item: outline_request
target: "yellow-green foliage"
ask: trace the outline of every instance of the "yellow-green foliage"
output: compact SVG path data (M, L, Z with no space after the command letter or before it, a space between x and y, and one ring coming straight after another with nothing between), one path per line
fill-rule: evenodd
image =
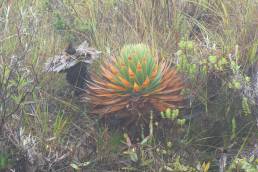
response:
M238 158L233 161L229 169L228 168L228 172L232 172L236 170L242 170L246 172L256 172L258 169L258 159L253 155L249 158Z
M247 116L251 114L251 110L248 102L248 98L247 97L243 97L242 100L242 110L244 115Z
M171 110L172 109L168 108L165 110L167 111L161 112L161 117L164 119L170 119L172 121L176 120L177 124L181 126L182 126L186 123L186 119L182 118L180 118L182 119L178 118L179 113L179 109L175 109Z
M127 45L123 47L121 51L119 56L114 59L114 64L108 64L114 77L108 79L113 80L113 83L125 89L119 90L125 93L131 93L141 94L150 92L158 86L160 82L161 78L161 70L157 60L151 53L149 47L143 44L137 44L133 45Z
M237 148L242 144L241 153L246 144L253 145L252 131L247 135L245 126L256 125L252 112L253 104L249 98L257 98L252 89L250 95L246 95L250 88L255 88L253 75L256 71L258 58L257 19L258 10L256 0L188 0L184 1L166 0L70 0L57 1L51 0L2 0L0 6L0 145L5 144L11 147L3 150L14 154L0 153L0 170L4 169L15 164L19 156L16 152L25 153L21 157L28 156L27 149L23 149L17 128L24 128L25 135L31 135L37 139L37 155L43 156L43 169L37 169L42 171L46 170L59 171L61 166L66 168L70 160L81 161L75 163L84 171L121 171L123 166L133 167L133 171L196 171L187 159L190 151L196 156L192 163L196 166L198 159L215 159L213 151L207 151L207 148L218 147L202 142L216 137L222 142L221 147L226 147L232 144ZM127 64L126 71L120 70L120 76L127 78L130 86L126 91L130 93L139 88L150 75L149 71L155 68L154 57L161 57L171 61L183 75L188 87L190 105L186 104L186 113L196 113L198 118L189 119L187 134L182 136L170 128L159 123L151 128L154 134L161 133L157 139L154 135L152 144L145 144L140 148L131 143L129 159L124 160L122 156L124 147L120 149L120 134L97 132L99 128L98 120L92 120L87 113L85 103L82 107L77 98L72 98L61 75L53 75L42 72L43 64L47 59L62 51L70 40L76 44L85 40L102 51L103 59L117 53ZM242 170L252 172L257 171L257 160L250 158L241 158L234 161L229 171ZM178 110L168 109L160 114L164 121L168 120L170 124L176 123L182 126L187 121L180 117ZM216 121L222 122L227 127L221 128L223 136L211 135L208 127L213 125L218 128ZM147 52L149 62L145 64L146 70L142 73L137 73L137 62L142 60L143 52ZM124 49L122 53L118 53L121 45L137 43L141 42L157 50L154 55L147 46L139 45L132 45ZM131 65L125 60L129 57L131 49L137 49L140 53ZM157 74L149 84L148 90L154 88L159 82L158 70ZM20 60L21 64L17 66L10 66L13 56ZM137 74L134 80L129 75L128 66ZM245 118L248 123L238 126L239 119ZM197 170L203 170L208 168L208 163L204 163L203 167ZM177 158L181 150L185 157ZM216 164L212 162L210 168L211 172ZM86 155L77 158L77 153ZM241 111L244 116L236 117ZM121 80L114 81L121 85ZM138 89L143 92L147 89ZM11 166L9 171L15 169ZM156 151L157 146L161 151Z
M171 172L175 171L182 172L197 172L198 170L190 166L184 164L180 162L180 157L177 157L175 161L175 162L167 164L167 165L163 167L163 171L164 170Z
M7 168L8 164L9 164L7 155L1 152L0 153L0 170L3 170Z

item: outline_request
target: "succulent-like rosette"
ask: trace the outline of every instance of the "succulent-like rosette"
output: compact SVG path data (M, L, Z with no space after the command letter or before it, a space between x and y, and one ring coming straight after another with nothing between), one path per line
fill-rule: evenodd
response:
M106 115L125 110L135 110L138 112L143 112L145 108L161 111L163 111L168 108L176 108L181 106L184 98L180 93L184 87L181 77L177 73L175 68L171 68L170 63L166 60L161 61L156 57L154 57L149 47L143 44L133 44L124 46L121 51L119 56L106 59L100 67L100 74L92 74L92 82L88 83L88 87L87 92L84 98L91 104L93 108L92 112L101 115Z

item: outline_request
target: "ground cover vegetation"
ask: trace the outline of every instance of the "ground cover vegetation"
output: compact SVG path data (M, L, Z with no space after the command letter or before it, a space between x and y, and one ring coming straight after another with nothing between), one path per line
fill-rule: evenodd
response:
M37 171L141 171L210 172L214 171L227 172L256 172L258 168L258 62L258 0L250 0L129 0L1 0L0 5L0 171L32 172ZM61 73L47 72L44 65L51 58L63 51L69 45L68 53L75 56L71 44L79 45L86 40L93 47L102 52L99 56L87 66L87 82L80 82L80 90L71 84L74 80L72 76Z

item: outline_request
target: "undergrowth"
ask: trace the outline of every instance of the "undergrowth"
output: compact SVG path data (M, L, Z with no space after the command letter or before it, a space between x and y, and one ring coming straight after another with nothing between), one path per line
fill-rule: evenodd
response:
M258 85L257 66L258 54L257 23L258 5L257 0L187 0L183 1L165 0L158 1L152 0L77 0L73 1L67 0L58 1L48 0L2 0L0 4L0 171L138 171L240 171L253 172L258 170L257 123L257 107ZM142 131L141 136L137 141L133 141L125 131L106 125L98 117L89 115L87 106L74 95L71 87L66 82L63 74L51 74L43 71L44 64L47 59L61 52L69 42L80 43L86 39L92 46L102 51L102 58L107 58L114 54L118 54L118 50L125 44L142 42L157 50L158 56L172 61L174 66L181 72L188 87L183 92L187 99L183 110L171 109L160 113L161 121L155 121L150 117L148 133ZM97 71L101 59L93 65L93 70Z

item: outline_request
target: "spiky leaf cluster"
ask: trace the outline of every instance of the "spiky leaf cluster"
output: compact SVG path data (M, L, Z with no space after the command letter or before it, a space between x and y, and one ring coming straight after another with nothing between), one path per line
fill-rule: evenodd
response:
M180 77L174 68L170 68L170 63L166 61L160 61L155 57L153 56L149 47L143 44L124 45L119 56L110 58L104 61L100 68L101 68L100 74L92 74L92 81L88 85L89 88L85 97L93 106L93 112L100 114L108 114L122 110L128 109L128 107L140 111L147 106L150 106L157 110L162 111L168 108L174 108L180 106L184 98L180 94L181 90L185 87Z

